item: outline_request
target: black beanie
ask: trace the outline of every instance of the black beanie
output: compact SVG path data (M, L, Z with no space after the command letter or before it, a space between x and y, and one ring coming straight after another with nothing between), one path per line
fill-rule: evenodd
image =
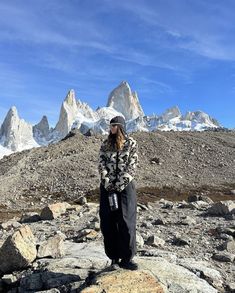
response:
M125 119L121 116L116 116L110 120L110 124L118 124L124 131L126 134L126 126Z

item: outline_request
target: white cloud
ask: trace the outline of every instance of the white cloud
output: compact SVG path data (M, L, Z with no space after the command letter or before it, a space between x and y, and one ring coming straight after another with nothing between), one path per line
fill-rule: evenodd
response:
M114 7L125 10L139 18L140 21L153 28L151 40L152 44L156 44L163 47L170 46L173 41L173 49L181 48L211 59L226 60L235 60L235 41L234 37L235 29L234 19L235 15L235 2L229 1L218 3L207 1L172 1L168 0L151 2L141 1L135 1L115 2L107 0L108 4ZM163 38L158 39L159 31L155 36L154 28L160 29L162 33L173 37L175 39L167 41Z
M26 42L31 44L33 43L41 45L54 45L73 49L77 47L85 47L106 52L110 52L110 45L105 40L101 28L95 21L94 23L89 19L79 18L79 21L69 19L66 14L58 14L54 11L47 11L48 15L42 15L43 9L40 14L37 6L28 7L21 5L17 7L8 2L9 3L0 3L0 14L1 12L0 24L2 28L0 31L0 40L3 41ZM50 16L53 19L50 21ZM57 8L58 10L59 5L58 3Z

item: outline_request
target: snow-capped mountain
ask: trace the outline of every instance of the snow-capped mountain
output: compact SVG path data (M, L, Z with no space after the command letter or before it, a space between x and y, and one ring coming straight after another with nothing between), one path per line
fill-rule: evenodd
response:
M204 130L210 128L222 127L215 119L202 111L188 112L183 116L177 106L168 109L160 115L155 115L145 116L136 92L132 92L128 83L124 81L110 93L106 107L99 107L94 111L88 104L76 99L74 90L70 90L64 100L61 106L59 118L55 128L50 128L47 117L43 116L40 122L34 126L19 118L15 105L9 110L4 120L0 129L0 158L13 152L33 147L36 147L59 141L67 135L72 129L77 128L81 133L85 134L89 131L93 133L108 134L109 130L109 122L114 116L121 115L127 120L127 132L144 131L153 131L157 129L165 131L170 130Z
M136 118L140 116L144 116L144 113L141 106L136 92L132 92L129 85L126 81L124 81L110 93L108 100L107 107L110 107L121 113L122 113L126 120L131 120Z
M33 126L33 135L36 142L40 145L47 145L50 137L50 132L48 120L46 116L44 115L39 123Z
M13 152L18 151L29 148L39 146L35 140L34 141L33 132L33 126L25 121L25 120L19 118L17 110L15 106L11 107L6 116L1 127L0 132L0 142L2 146L3 147L8 149Z

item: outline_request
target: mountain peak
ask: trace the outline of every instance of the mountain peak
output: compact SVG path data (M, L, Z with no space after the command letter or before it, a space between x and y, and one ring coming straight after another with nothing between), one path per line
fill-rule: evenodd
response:
M37 145L33 138L32 125L19 118L17 110L15 106L12 106L9 110L5 118L0 130L0 137L2 141L3 142L1 142L3 146L8 148L13 151L19 150L23 145L26 149L30 144L31 147Z
M12 116L19 117L18 112L16 106L12 106L9 110L7 114L7 116Z
M163 122L167 122L171 119L178 117L181 117L181 113L179 108L178 106L174 106L170 108L169 108L161 115Z
M75 105L76 104L75 91L72 89L70 89L67 94L64 100L64 102L71 106Z
M71 129L71 127L75 120L77 116L78 110L78 108L75 96L75 92L72 88L66 96L61 106L59 120L56 125L55 130L55 132L58 137L58 138L62 138L66 136L69 132Z
M46 115L43 115L43 116L39 123L35 125L37 125L37 126L41 125L45 125L48 126L49 129L49 126L48 119Z
M126 119L127 120L134 119L140 116L144 116L144 113L141 106L136 92L132 93L131 89L129 85L126 81L122 81L110 94L108 99L107 106L107 107L111 107L117 111L123 114Z
M33 126L33 134L34 138L38 144L43 145L47 144L47 140L49 133L49 125L48 121L47 116L43 115L43 116L39 123Z

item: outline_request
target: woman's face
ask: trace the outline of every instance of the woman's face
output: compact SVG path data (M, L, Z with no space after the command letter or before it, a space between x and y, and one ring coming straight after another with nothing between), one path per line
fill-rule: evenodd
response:
M116 134L117 133L117 129L119 127L115 124L110 124L110 129L112 134Z

